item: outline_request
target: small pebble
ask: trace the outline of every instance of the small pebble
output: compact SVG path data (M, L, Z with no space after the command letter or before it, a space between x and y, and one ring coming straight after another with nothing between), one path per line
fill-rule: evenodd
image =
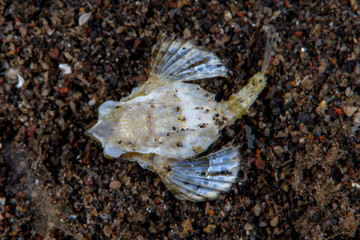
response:
M107 225L106 225L103 229L104 234L108 237L111 235L112 231L111 226Z
M261 213L262 209L260 205L258 204L256 204L252 209L253 213L254 211L255 216L259 217Z
M349 87L347 87L345 91L345 95L348 97L351 97L353 94L353 92L351 88Z
M190 231L193 230L192 224L190 220L191 219L185 219L182 223L181 225L183 229L182 233L185 234L186 234Z
M267 226L266 222L264 221L260 221L259 223L259 227L263 228Z
M325 114L325 110L327 110L328 109L327 104L325 100L322 100L318 106L315 110L316 112L319 116L323 116Z
M360 126L360 112L357 112L353 117L353 119L354 125L359 126Z
M54 47L56 48L51 48L49 52L49 56L53 59L57 59L59 56L59 52L58 48Z
M260 159L256 159L254 163L257 169L260 170L264 170L266 165L264 161Z
M16 80L18 76L20 71L19 70L18 68L9 68L9 69L5 71L5 78L7 79Z
M353 116L353 115L358 109L358 107L347 105L343 107L343 110L346 116L349 117Z
M210 224L208 225L202 230L208 234L213 234L216 228L217 227L213 224Z
M224 133L226 135L231 138L233 138L235 136L235 132L232 128L228 127L226 127Z
M128 176L124 176L122 180L123 184L127 186L130 184L131 180L132 179Z
M4 206L6 202L6 198L4 197L0 197L0 205Z
M279 216L276 216L270 220L270 226L275 227L278 225L279 221Z
M110 189L117 190L119 190L122 184L120 181L114 180L115 181L111 181L109 185Z
M291 103L292 101L292 94L289 92L285 94L285 105Z
M255 138L254 134L252 134L252 130L250 126L246 125L244 126L245 130L246 136L248 146L250 149L254 149L255 148L254 144Z
M225 21L229 22L232 18L232 15L230 11L228 10L226 10L224 14Z
M138 240L144 240L144 237L141 235L139 235L135 238Z
M192 34L189 28L188 27L184 29L183 33L184 37L189 39L190 38L192 37Z
M274 151L278 156L282 154L282 152L283 154L285 150L284 149L282 146L274 146L273 151L274 149Z
M260 129L264 129L266 127L266 123L263 122L259 122L258 125Z
M253 228L251 224L249 223L245 223L244 228L244 230L249 231L251 231Z
M224 209L226 212L230 212L232 208L232 205L230 201L226 201L224 205Z

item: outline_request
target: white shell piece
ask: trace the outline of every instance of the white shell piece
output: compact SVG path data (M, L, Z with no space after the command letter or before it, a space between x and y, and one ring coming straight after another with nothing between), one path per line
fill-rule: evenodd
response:
M356 183L357 182L353 182L351 183L352 187L353 187L360 190L360 184Z
M79 26L80 26L86 23L90 18L92 14L90 11L89 13L85 13L80 16L78 20L78 22Z
M24 78L19 74L17 74L17 76L18 82L16 86L17 88L21 88L25 82Z
M63 74L71 74L72 72L71 68L68 64L62 63L63 64L59 64L59 67Z
M89 106L91 106L95 105L96 101L95 99L92 99L88 101Z

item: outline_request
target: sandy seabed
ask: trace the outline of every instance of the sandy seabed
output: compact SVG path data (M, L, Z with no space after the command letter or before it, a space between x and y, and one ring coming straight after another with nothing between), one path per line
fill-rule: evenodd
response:
M359 136L360 116L360 6L354 1L205 1L90 1L0 0L0 239L289 239L360 239L360 140ZM198 81L200 85L208 91L216 94L218 100L226 99L241 88L251 76L260 70L266 41L264 26L272 25L279 36L268 74L268 84L248 114L232 126L225 129L213 148L223 145L232 140L241 147L242 167L239 181L230 191L215 201L196 203L177 200L166 188L157 175L143 169L135 163L105 159L100 145L85 135L85 131L97 121L97 106L109 99L118 100L130 93L132 89L145 81L149 72L152 46L163 36L174 35L192 40L196 44L214 52L225 61L232 74L227 78Z

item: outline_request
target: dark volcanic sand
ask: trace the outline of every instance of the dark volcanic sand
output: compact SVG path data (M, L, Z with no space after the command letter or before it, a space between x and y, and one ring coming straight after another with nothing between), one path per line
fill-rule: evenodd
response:
M153 1L122 3L114 1L47 1L43 0L15 1L0 0L0 239L179 239L360 239L360 197L360 144L359 137L360 115L360 64L359 60L360 28L360 7L356 0L344 1L260 1L211 1ZM178 201L167 190L157 175L143 169L135 163L104 159L101 145L85 135L85 131L97 120L97 107L107 99L119 100L144 81L149 71L151 48L162 36L173 34L193 40L197 44L217 53L226 63L232 73L228 78L199 82L204 89L217 94L217 100L226 99L260 69L266 38L263 25L273 25L279 36L268 75L268 85L246 116L224 132L214 147L222 146L232 139L241 146L243 165L240 182L216 201L197 203ZM79 15L92 12L90 19L81 27L78 23ZM72 74L63 74L59 68L62 63L69 64ZM18 84L18 74L24 79L24 84Z

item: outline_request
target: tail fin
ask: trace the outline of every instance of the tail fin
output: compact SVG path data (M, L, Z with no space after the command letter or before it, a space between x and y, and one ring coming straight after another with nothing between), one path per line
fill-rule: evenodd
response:
M154 46L153 55L151 66L151 75L160 77L164 81L190 81L221 76L222 77L226 77L228 71L221 61L214 53L202 50L194 46L191 42L177 39L178 40L167 40L160 42L161 43Z
M242 116L247 114L251 106L255 101L266 85L266 81L267 77L266 77L264 72L259 72L253 76L249 81L241 90L236 93L232 94L228 100L224 103L227 105L228 116L229 116L227 124L230 125L234 124L234 122L242 117Z
M228 191L234 182L236 182L240 164L240 158L238 149L235 147L227 147L209 155L195 159L175 162L168 166L164 172L159 172L159 174L165 184L174 194L179 200L202 201L216 199L220 193Z
M234 124L235 121L240 118L247 113L252 104L254 103L258 96L266 86L267 82L266 83L267 78L265 74L269 65L271 57L273 52L273 48L276 43L277 37L272 27L268 27L264 30L267 31L267 42L266 42L264 58L262 65L261 71L255 74L243 88L239 92L232 94L228 101L224 102L227 105L228 115L231 116L227 124L230 125Z

